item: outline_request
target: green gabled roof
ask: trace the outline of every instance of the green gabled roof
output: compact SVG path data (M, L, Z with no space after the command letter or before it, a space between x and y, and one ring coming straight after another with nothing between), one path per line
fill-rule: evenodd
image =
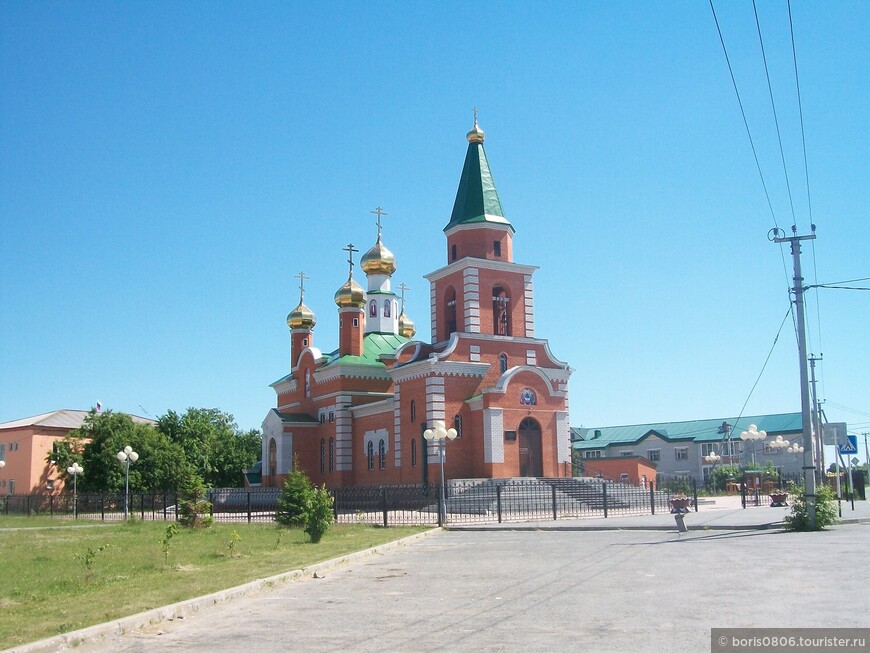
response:
M281 412L276 409L272 409L281 419L283 422L306 423L319 423L318 419L306 413L291 413Z
M381 355L393 353L396 349L411 339L390 333L379 333L373 332L365 335L363 339L363 354L359 356L344 355L339 357L338 349L327 356L327 361L324 367L335 364L349 364L374 366L384 368L384 364L378 360Z
M482 142L470 142L468 148L450 221L444 231L461 224L492 223L509 226L513 232L513 227L505 217L489 166Z
M802 428L801 412L770 415L744 416L739 419L733 418L715 419L591 428L570 428L574 449L601 449L614 445L635 445L651 432L666 441L705 442L722 441L725 434L718 431L724 421L731 423L731 438L738 439L742 431L747 430L750 424L755 424L759 430L764 430L771 434L780 434L794 432L800 432Z
M258 461L250 468L243 471L249 485L254 486L261 485L262 481L262 461Z

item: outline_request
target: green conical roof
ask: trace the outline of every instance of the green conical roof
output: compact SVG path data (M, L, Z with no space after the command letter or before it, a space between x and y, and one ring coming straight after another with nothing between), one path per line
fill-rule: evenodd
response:
M469 134L469 144L450 221L444 231L461 224L491 223L509 226L513 232L513 227L504 216L502 207L483 146L483 132L478 129L475 121L475 127Z

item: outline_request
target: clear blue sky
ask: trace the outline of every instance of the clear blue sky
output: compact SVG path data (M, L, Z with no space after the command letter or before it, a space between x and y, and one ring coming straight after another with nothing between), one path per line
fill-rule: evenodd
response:
M338 343L334 291L346 280L345 244L365 250L375 241L373 207L386 209L384 240L399 260L394 282L410 285L407 311L428 340L428 285L422 275L445 264L444 227L449 219L472 121L471 106L479 107L487 152L507 216L516 228L515 261L541 266L535 277L537 333L575 370L570 386L571 424L589 426L735 416L747 399L789 306L790 254L765 236L773 225L708 2L442 3L21 2L0 3L0 422L60 408L89 408L99 399L109 409L154 415L198 405L231 411L243 428L257 428L275 399L269 384L289 371L289 333L284 320L298 300L296 272L310 275L305 301L316 313L315 345L328 352ZM867 209L870 204L870 2L795 2L792 6L812 206L819 239L803 249L807 283L870 277ZM716 7L778 224L808 232L810 216L786 2L764 1L758 7L795 211L792 217L751 2L718 0ZM810 350L824 355L819 388L830 421L847 421L852 432L870 431L869 291L822 290L809 295ZM800 410L795 330L789 319L745 411L749 414Z

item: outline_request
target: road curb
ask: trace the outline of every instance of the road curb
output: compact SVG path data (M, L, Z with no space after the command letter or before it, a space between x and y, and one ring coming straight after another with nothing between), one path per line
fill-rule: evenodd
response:
M87 642L119 636L164 622L185 618L203 609L249 595L341 566L360 559L380 554L389 550L414 543L442 530L438 527L371 548L265 578L203 596L164 606L112 621L6 649L0 653L49 653L72 650Z

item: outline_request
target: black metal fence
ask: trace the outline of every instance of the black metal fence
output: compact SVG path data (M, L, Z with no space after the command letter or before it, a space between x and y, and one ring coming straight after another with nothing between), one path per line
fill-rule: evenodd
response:
M338 523L366 523L387 526L520 522L669 512L670 493L600 479L578 478L554 479L500 479L449 481L442 492L441 485L410 485L355 487L341 487L330 490L334 499L334 513ZM74 505L72 495L13 495L0 497L0 514L41 515L106 521L123 520L125 501L124 494L94 493L79 493ZM239 522L273 522L281 489L275 488L223 488L209 490L206 499L213 503L212 514L216 521ZM131 493L128 498L128 511L131 516L143 520L177 520L179 500L177 494L166 492Z

